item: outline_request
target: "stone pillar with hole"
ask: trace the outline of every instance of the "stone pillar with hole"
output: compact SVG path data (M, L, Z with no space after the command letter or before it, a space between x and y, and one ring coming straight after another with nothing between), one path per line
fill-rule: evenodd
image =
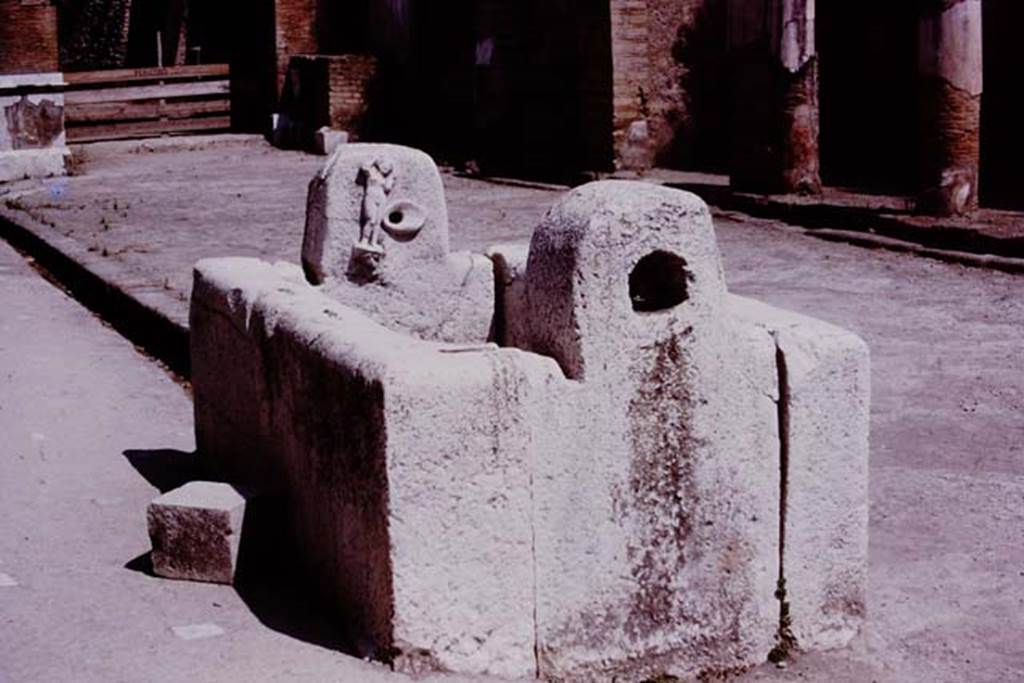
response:
M65 85L58 62L57 23L57 8L49 1L0 0L0 183L24 178L61 175L65 172L64 161L68 152L65 141L63 92Z
M917 206L918 212L946 216L968 214L978 207L978 189L982 92L983 88L982 0L922 0L918 36L918 64L921 83L921 126L920 153L922 189Z
M728 0L728 38L733 70L733 143L731 169L731 185L738 190L768 193L790 193L811 194L820 192L818 66L815 44L815 0Z

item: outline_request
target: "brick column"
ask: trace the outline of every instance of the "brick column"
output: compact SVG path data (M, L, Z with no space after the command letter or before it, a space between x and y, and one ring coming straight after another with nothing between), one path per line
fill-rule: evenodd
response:
M734 69L734 117L731 181L735 189L771 193L820 193L819 147L818 63L814 36L815 0L728 0L729 47Z
M981 100L983 85L982 29L982 0L922 0L918 39L918 61L921 80L921 177L923 186L918 203L918 211L939 215L961 215L978 208L978 194Z
M64 127L64 80L59 71L56 14L56 8L47 0L0 0L0 182L29 177L63 174L66 151Z
M318 52L318 47L316 31L317 5L316 0L275 0L275 39L277 58L277 92L280 94L285 82L291 57L298 54L314 54Z

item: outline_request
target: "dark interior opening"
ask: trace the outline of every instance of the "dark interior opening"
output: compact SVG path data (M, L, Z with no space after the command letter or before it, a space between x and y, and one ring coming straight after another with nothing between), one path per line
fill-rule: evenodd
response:
M1020 128L1024 118L1024 100L1021 96L1021 75L1024 71L1024 53L1017 44L1020 27L1024 25L1024 4L1018 0L983 0L984 66L984 91L982 104L980 200L986 206L1011 209L1024 209L1024 173L1021 161L1024 157L1024 131Z
M638 262L629 275L629 293L634 312L654 312L668 310L686 301L688 297L688 281L691 277L686 268L686 260L669 252L659 250L645 256Z
M817 9L817 42L820 64L820 146L822 179L826 185L855 188L863 191L893 194L912 194L917 187L917 15L916 3L887 0L863 0L859 2L820 2Z
M684 66L681 85L686 97L685 113L676 114L673 121L674 135L668 147L660 153L657 164L668 167L717 173L729 173L732 117L731 74L727 43L727 0L706 0L694 8L693 22L685 23L678 29L672 48L673 59Z

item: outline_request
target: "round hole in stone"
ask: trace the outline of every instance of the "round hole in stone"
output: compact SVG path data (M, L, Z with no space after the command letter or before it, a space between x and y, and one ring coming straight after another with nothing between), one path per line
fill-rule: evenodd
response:
M641 258L629 275L629 292L633 310L639 312L654 312L668 310L686 301L688 297L688 281L692 278L686 267L686 260L670 252L657 250Z
M403 200L394 203L387 208L381 224L384 231L394 240L401 243L408 242L416 238L425 225L427 217L425 212L417 203L407 200Z

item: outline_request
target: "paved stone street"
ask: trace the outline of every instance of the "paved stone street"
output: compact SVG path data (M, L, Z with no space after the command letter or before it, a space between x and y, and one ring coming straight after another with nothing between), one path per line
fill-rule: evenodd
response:
M715 221L730 289L846 327L860 334L871 347L873 363L869 627L851 650L805 657L784 671L767 668L748 674L751 680L1006 681L1024 677L1024 408L1024 277L815 239L790 226L723 213ZM330 651L329 625L295 618L306 613L282 597L277 605L218 586L161 581L124 566L148 549L143 510L160 487L152 463L185 462L193 447L189 397L162 370L27 268L6 246L1 246L0 276L4 305L0 318L0 425L7 437L0 460L0 680L215 680L228 668L235 680L370 680L380 672ZM116 284L180 321L185 320L192 262L207 256L242 255L298 261L307 182L323 159L270 149L255 140L197 143L192 151L158 143L91 146L74 178L19 184L5 197L7 215L33 219ZM454 248L481 249L494 242L524 240L558 191L487 183L446 175ZM172 628L210 622L225 631L216 637L184 641Z

